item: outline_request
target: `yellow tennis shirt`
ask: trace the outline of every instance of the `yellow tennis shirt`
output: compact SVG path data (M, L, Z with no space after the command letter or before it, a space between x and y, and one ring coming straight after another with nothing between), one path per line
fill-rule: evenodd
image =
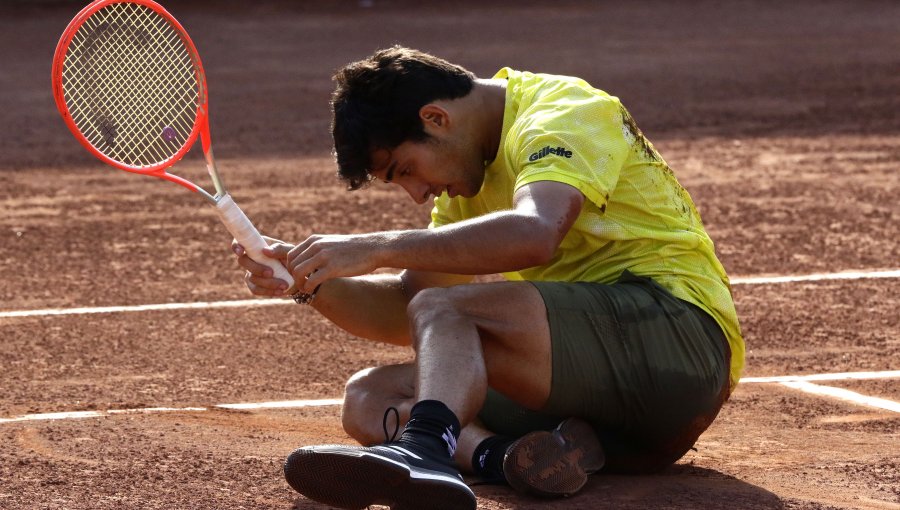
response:
M744 363L744 346L727 276L688 192L680 185L672 171L639 129L618 99L577 78L521 72L504 67L493 78L508 79L502 136L496 159L487 166L483 187L473 198L440 196L436 198L430 228L513 208L513 193L522 186L542 180L569 184L587 197L579 217L563 240L552 260L547 264L504 274L509 280L615 282L625 270L654 280L679 298L695 304L708 312L722 326L731 348L731 386L737 385Z

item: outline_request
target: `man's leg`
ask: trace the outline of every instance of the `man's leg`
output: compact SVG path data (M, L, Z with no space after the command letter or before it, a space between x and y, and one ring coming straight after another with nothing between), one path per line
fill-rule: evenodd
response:
M398 442L361 449L349 447L310 447L297 449L288 459L285 469L288 480L296 490L314 499L345 508L380 502L396 502L399 509L417 498L427 497L450 508L474 508L474 494L459 480L454 481L447 453L456 449L460 425L470 423L482 405L488 383L521 405L538 410L550 395L551 371L551 342L543 299L531 284L523 282L505 282L423 290L413 299L408 308L417 356L414 377L417 403L410 411L410 419ZM353 476L354 495L351 499L346 493L350 484L337 478L339 474Z
M532 431L546 427L533 424L547 416L579 416L588 420L603 437L608 467L615 471L642 472L657 470L670 464L679 458L713 419L728 393L729 348L721 330L715 320L697 307L676 298L656 283L628 273L613 285L546 283L534 283L546 301L554 337L552 362L556 368L552 398L541 413L531 413L504 398L482 410L482 417L491 430L519 436L524 433L519 417L527 416ZM621 397L639 391L644 405L635 409L635 400Z
M528 282L500 282L423 290L413 298L408 308L416 357L416 401L436 400L444 403L465 424L473 420L484 401L488 384L512 400L530 409L541 409L550 394L552 375L552 345L544 301L535 287Z
M416 387L416 378L423 376L422 365L424 361L446 367L436 373L460 386L451 392L459 393L460 401L469 401L469 382L459 377L464 373L490 374L490 384L528 408L539 409L549 396L551 375L551 343L543 299L531 284L507 282L425 290L417 295L409 307L411 325L417 354L417 365L396 365L363 370L353 376L347 384L342 420L346 431L362 444L374 444L391 439L390 429L387 437L379 418L390 419L383 414L388 407L397 408L401 428L408 420L411 407L423 398ZM464 468L469 465L474 448L488 435L482 428L467 428L460 438L457 461ZM478 381L471 412L463 423L470 422L483 403L487 380ZM460 338L461 342L451 343L450 338ZM475 342L466 347L463 342Z
M348 381L345 387L341 418L344 431L362 445L369 446L392 440L396 429L401 430L408 420L410 410L415 401L414 377L415 367L411 363L367 368L356 373ZM391 416L386 413L391 407L397 410L398 416Z
M415 367L412 363L368 368L356 373L348 380L345 390L342 411L342 424L345 431L354 439L364 446L372 446L395 439L395 432L403 429L409 418L410 410L415 403L415 391L414 387ZM461 433L455 457L456 462L464 472L472 472L471 459L476 447L485 439L493 435L476 421L464 427ZM391 408L397 409L397 415L387 411Z
M428 289L418 294L408 306L414 347L416 351L416 402L441 402L454 412L462 424L470 423L484 404L488 384L513 402L527 409L541 410L551 394L553 344L544 300L539 291L529 282L506 282L493 284L459 286L446 289ZM599 470L604 464L602 449L591 426L581 420L569 419L552 432L534 432L516 441L485 443L475 462L491 461L490 452L503 452L502 462L483 464L491 477L503 478L517 489L545 496L562 496L574 494L585 484L588 474Z
M520 431L516 436L498 436L477 420L464 427L460 436L455 460L462 471L479 475L489 483L508 483L520 491L543 496L571 495L579 490L586 480L586 475L602 468L604 461L603 451L592 428L584 421L571 419L563 421L548 415L531 414L535 416L509 417ZM371 446L395 439L397 431L402 429L409 419L409 412L415 401L414 380L415 366L411 364L400 364L365 369L351 376L345 388L342 420L345 431L362 445ZM524 412L523 408L514 405L502 397L494 395L492 414L516 415ZM387 411L396 408L397 414Z

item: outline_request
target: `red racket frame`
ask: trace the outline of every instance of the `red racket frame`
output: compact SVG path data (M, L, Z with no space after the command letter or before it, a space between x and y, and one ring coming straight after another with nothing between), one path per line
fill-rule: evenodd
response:
M202 64L194 43L179 22L159 4L151 0L96 0L83 8L72 20L63 33L56 48L51 69L52 88L56 105L66 124L79 142L96 157L108 164L126 171L161 178L181 185L197 193L198 186L183 178L165 171L179 161L191 148L199 135L205 156L209 159L211 142L209 129L207 84ZM137 167L121 163L109 158L92 145L77 127L68 110L63 92L63 69L68 48L77 31L89 17L98 11L110 5L120 3L138 4L150 8L168 21L175 29L185 45L192 60L199 88L198 93L198 106L192 131L184 144L175 155L157 164L143 167Z
M268 245L247 217L227 193L217 173L211 147L208 114L208 98L205 74L196 48L187 33L177 20L161 6L152 0L96 0L81 10L69 24L61 36L54 55L51 72L53 94L58 109L70 130L81 144L102 161L116 168L139 174L153 176L179 184L202 195L215 205L217 213L227 228L254 260L271 268L275 277L285 281L291 288L295 283L293 277L279 261L265 256L261 251ZM63 69L68 48L78 30L90 16L107 6L120 3L141 5L151 9L160 15L172 25L185 45L192 60L199 88L197 111L192 131L181 148L171 157L157 164L140 167L120 163L106 156L90 143L77 127L68 110L63 92ZM199 135L208 169L216 189L215 196L186 179L167 173L166 169L178 162L192 147ZM299 299L311 300L310 295L298 294Z

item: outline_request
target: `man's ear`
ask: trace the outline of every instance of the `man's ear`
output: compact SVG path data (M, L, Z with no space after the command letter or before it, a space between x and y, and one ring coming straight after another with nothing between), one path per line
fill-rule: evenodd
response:
M446 129L450 123L450 115L448 111L442 107L433 103L429 103L420 108L419 112L420 118L423 122L423 126L427 133L430 129Z

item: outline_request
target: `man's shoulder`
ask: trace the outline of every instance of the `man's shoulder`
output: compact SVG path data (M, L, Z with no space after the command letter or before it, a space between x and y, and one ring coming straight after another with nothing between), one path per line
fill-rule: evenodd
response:
M525 151L530 163L552 154L567 156L568 152L559 152L558 147L571 151L563 142L567 141L581 145L595 142L597 133L620 133L623 120L623 107L618 98L592 86L580 78L558 75L522 73L522 80L516 84L510 84L514 89L507 99L507 113L511 118L505 140L505 150L516 152Z
M622 107L619 99L579 78L561 75L539 74L521 72L520 80L508 83L511 91L507 99L510 113L514 114L514 124L520 129L534 128L543 129L549 124L563 124L567 130L589 127L593 122L612 117L621 121L620 111Z
M524 98L530 97L534 99L547 99L552 100L557 99L562 95L569 94L579 96L587 96L605 98L614 98L604 91L594 86L583 78L567 75L515 70L510 68L502 68L494 77L507 79L514 95Z

